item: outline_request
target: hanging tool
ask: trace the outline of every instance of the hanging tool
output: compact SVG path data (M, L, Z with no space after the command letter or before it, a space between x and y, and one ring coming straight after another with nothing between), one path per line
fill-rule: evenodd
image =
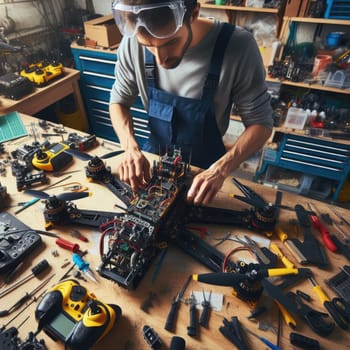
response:
M78 253L73 253L72 258L73 263L77 266L79 270L83 273L94 282L96 282L97 284L98 281L95 276L95 275L91 269L89 263L82 258L81 255L77 254Z
M323 241L325 245L330 251L335 252L339 249L337 247L334 243L330 234L326 228L320 221L318 218L319 214L315 207L310 203L307 204L309 208L312 212L312 214L309 214L310 218L314 225L314 227L318 229L321 234L322 238Z
M202 289L203 296L203 300L201 304L203 309L200 317L199 324L204 327L206 327L208 326L208 322L210 309L211 304L210 303L212 291L210 290L209 296L207 301L205 294L204 289Z
M18 281L12 284L11 286L0 292L0 298L1 298L20 286L32 278L37 276L48 268L50 267L49 262L45 259L41 261L31 269L32 272Z
M177 310L180 302L180 300L183 296L185 291L191 280L192 276L190 274L186 280L182 288L178 294L174 297L172 303L171 308L167 317L166 322L164 328L165 329L169 331L172 331L174 322L176 315Z
M196 305L196 300L192 290L190 298L190 324L187 328L187 333L188 335L193 337L196 336L197 332L198 315Z
M55 274L53 274L46 279L30 292L26 292L24 296L21 298L14 304L8 309L0 311L0 317L3 317L8 315L12 312L16 310L20 307L28 300L31 298L43 287L53 278Z
M248 328L243 326L242 328L250 334L252 335L261 341L271 349L274 350L282 350L278 346L274 344L265 338L261 336L260 336L252 331Z
M321 301L323 305L329 313L338 326L346 331L348 328L348 323L350 323L350 304L344 299L340 297L335 297L331 300L325 292L312 276L308 278L313 287L313 289L318 296Z

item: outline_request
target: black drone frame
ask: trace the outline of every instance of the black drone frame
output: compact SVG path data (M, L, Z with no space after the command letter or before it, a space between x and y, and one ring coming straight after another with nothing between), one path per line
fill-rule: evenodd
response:
M88 179L103 184L125 204L126 208L124 212L108 212L79 209L72 201L88 196L90 193L64 193L57 195L50 195L44 192L29 189L25 192L46 200L44 214L47 230L57 225L81 225L99 228L101 232L100 254L102 262L98 270L101 276L114 281L124 288L135 289L160 249L158 244L164 241L174 244L212 271L217 272L221 271L225 255L186 228L189 223L220 224L238 226L261 232L272 232L276 223L278 214L278 206L268 203L255 192L235 179L231 179L244 195L234 197L251 205L251 208L240 211L211 207L190 205L186 200L186 195L191 179L190 165L182 160L181 151L175 149L154 162L152 172L152 178L145 188L137 192L133 192L129 186L112 175L110 168L105 166L103 159L118 155L120 151L110 153L102 157L93 156L73 150L68 152L88 162L85 172ZM107 240L107 250L103 247Z

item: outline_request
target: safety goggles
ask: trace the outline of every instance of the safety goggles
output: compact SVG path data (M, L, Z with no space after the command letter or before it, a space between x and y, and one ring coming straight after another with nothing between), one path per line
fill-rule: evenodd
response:
M162 39L170 37L176 33L183 24L183 21L186 10L183 0L175 1L169 1L161 3L146 4L140 5L129 5L123 4L120 0L116 0L112 7L113 14L117 25L122 34L127 37L131 37L135 35L139 27L144 27L154 38Z

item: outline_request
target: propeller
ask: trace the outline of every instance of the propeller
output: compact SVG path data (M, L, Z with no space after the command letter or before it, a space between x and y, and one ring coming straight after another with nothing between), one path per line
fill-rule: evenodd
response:
M256 281L260 281L266 277L271 277L287 275L295 275L300 273L304 273L305 271L309 271L309 269L303 268L296 269L294 268L273 268L269 269L262 269L258 270L254 269L250 271L245 273L233 272L224 272L201 274L197 275L193 275L193 279L197 281L214 285L227 286L232 286L238 283L246 281L250 281L252 282Z
M58 200L67 201L71 201L76 200L87 197L91 195L91 192L67 192L56 195L51 195L43 191L36 190L30 189L28 189L23 192L34 197L42 199L47 200L50 198L57 198Z
M96 156L92 156L89 154L82 152L79 151L75 149L69 149L64 151L74 156L79 159L84 161L88 161L93 159L97 157ZM114 151L104 154L98 158L105 159L111 158L120 154L124 152L123 150L119 150L118 151Z

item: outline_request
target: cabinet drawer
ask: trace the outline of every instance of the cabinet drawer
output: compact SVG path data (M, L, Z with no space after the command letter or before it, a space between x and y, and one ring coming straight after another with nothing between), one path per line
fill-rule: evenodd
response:
M80 62L80 69L82 73L87 72L92 72L104 74L111 76L114 76L114 72L116 60L116 55L114 59L113 57L108 58L90 57L84 54L80 54L79 53L78 58Z
M85 88L84 95L85 99L91 100L89 99L98 100L100 100L102 102L108 102L109 104L110 96L110 89L105 87L101 87L94 85L86 85Z
M115 80L114 76L104 75L106 74L97 73L89 71L85 71L81 73L81 83L84 87L87 86L94 87L94 86L98 87L102 87L106 88L110 90Z

